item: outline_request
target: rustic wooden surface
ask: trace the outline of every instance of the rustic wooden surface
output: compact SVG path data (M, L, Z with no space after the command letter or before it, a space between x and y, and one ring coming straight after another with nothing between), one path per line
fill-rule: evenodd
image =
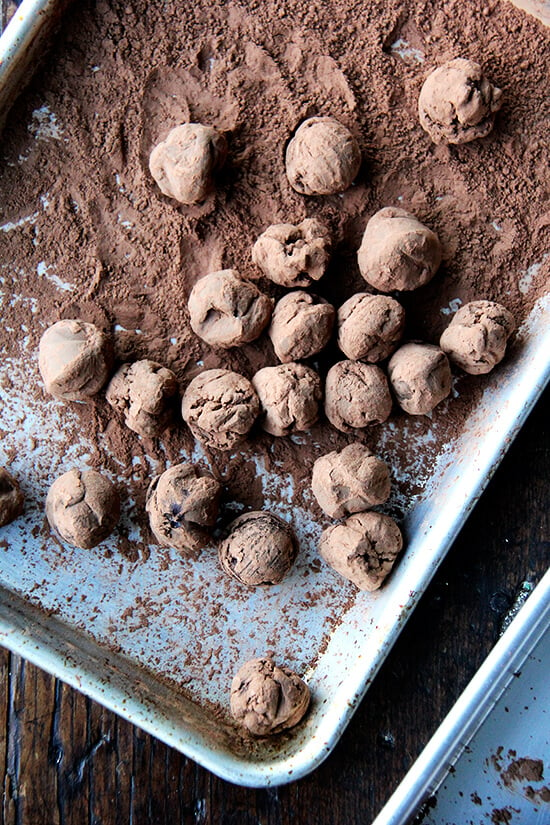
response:
M267 791L243 789L222 781L183 756L6 650L0 649L0 768L3 774L0 825L141 825L145 823L199 825L369 825L497 639L500 625L522 581L538 581L547 566L550 553L549 497L550 463L549 390L530 417L401 636L333 754L311 776L287 786ZM14 3L2 0L2 26Z

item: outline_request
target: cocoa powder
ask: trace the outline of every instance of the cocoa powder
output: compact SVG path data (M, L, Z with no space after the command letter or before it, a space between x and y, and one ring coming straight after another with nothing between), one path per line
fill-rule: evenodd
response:
M315 292L337 307L365 287L355 256L368 218L383 206L401 206L437 232L443 246L443 264L428 286L400 297L407 311L406 337L437 343L454 307L479 298L503 303L520 323L549 284L550 258L548 75L549 34L541 24L505 3L421 0L359 0L319 5L297 0L238 3L233 0L186 5L98 0L73 4L44 66L10 114L2 142L0 237L4 299L0 342L4 360L21 357L22 338L33 353L45 328L61 318L81 318L113 333L118 361L149 358L173 370L183 390L202 369L223 367L251 378L259 368L278 363L267 336L229 351L213 350L190 331L187 301L194 283L208 272L234 267L276 300L285 291L263 278L250 257L254 240L270 225L319 218L334 234L334 253L326 275L315 286ZM414 422L394 409L391 439L385 437L384 424L352 437L336 432L324 419L303 437L273 439L256 428L244 450L229 456L206 450L213 475L225 484L226 520L235 515L231 502L256 511L264 505L256 464L293 476L295 505L305 504L323 526L329 523L310 496L311 468L316 457L359 439L399 469L400 479L411 462L407 441L412 426L417 435L438 429L422 458L422 477L404 479L387 510L399 518L409 496L419 491L442 445L458 434L483 385L483 378L461 376L455 383L455 397L441 404L429 419ZM490 136L463 146L434 146L417 121L417 98L426 74L439 64L459 55L476 60L505 97ZM194 440L182 421L160 441L141 439L124 427L101 396L96 402L78 407L79 431L94 445L88 463L124 477L143 531L140 545L120 535L118 549L131 560L148 554L144 494L150 479L145 453L162 466L193 454ZM354 185L340 196L304 197L291 190L284 170L285 147L301 120L315 115L336 117L358 140L364 160ZM216 179L216 190L202 205L182 207L160 193L148 171L149 152L176 124L188 120L210 124L227 135L229 158ZM334 343L311 363L323 375L341 357ZM340 609L327 611L327 628L341 619ZM135 608L144 617L159 609L152 602ZM11 392L19 392L17 375L2 379ZM10 433L3 430L5 456L10 459ZM317 598L311 564L311 593ZM41 400L42 386L30 389Z

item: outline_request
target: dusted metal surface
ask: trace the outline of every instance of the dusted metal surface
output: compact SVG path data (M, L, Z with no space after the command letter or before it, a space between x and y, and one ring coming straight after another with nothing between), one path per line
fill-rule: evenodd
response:
M209 716L208 703L190 702L139 667L143 630L123 657L86 638L83 633L32 607L5 588L0 615L0 635L3 644L60 677L229 780L252 786L272 785L295 779L309 771L330 752L377 670L517 429L530 409L548 377L550 344L549 301L542 301L519 333L524 345L518 348L518 355L490 381L460 440L441 456L428 489L405 518L405 530L410 539L407 550L386 587L377 594L359 594L341 622L333 627L325 650L305 676L316 698L306 722L287 740L246 751L232 734L231 726ZM21 576L19 555L14 552L2 555L2 579ZM220 689L220 702L226 701L225 691L231 663L212 678L209 690ZM235 607L242 620L250 621L254 605ZM108 614L117 604L106 605L103 593L95 595ZM10 546L18 547L17 525L13 525ZM275 611L270 620L277 625L279 616Z

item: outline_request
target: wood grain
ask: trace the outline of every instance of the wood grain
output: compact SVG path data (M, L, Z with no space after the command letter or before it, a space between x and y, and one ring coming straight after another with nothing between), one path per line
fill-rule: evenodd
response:
M498 638L501 622L523 580L536 582L546 569L550 555L549 503L550 457L550 391L546 392L522 430L389 656L335 751L312 776L273 791L242 789L217 778L196 764L10 652L0 648L0 764L2 775L1 825L141 825L145 823L196 825L365 825L372 821ZM2 0L2 26L15 4Z

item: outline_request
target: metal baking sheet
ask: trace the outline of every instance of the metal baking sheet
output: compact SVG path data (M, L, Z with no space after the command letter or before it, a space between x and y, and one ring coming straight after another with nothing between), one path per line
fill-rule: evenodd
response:
M529 597L372 825L405 825L413 820L428 825L441 825L445 823L490 821L541 824L548 822L550 810L550 793L547 779L550 766L550 728L547 721L550 704L550 683L548 679L548 664L550 660L550 571L548 571Z
M23 482L27 503L25 516L3 530L0 539L0 643L56 675L225 778L249 786L275 785L298 778L313 769L330 752L506 449L550 376L550 299L542 297L519 330L512 357L483 383L484 391L458 439L443 446L433 464L422 461L427 447L443 440L435 420L427 434L411 420L407 433L411 453L393 471L397 479L414 475L425 488L413 501L400 494L398 485L389 506L404 512L405 552L387 584L376 594L358 593L317 560L316 544L321 529L307 510L293 506L293 478L256 462L266 507L295 523L301 547L299 562L282 585L247 593L219 573L214 553L192 563L151 544L135 561L119 555L113 542L94 552L59 547L45 530L43 509L46 487L67 468L86 465L93 447L82 439L77 411L52 399L38 403L29 388L38 381L37 358L23 329L13 331L21 340L20 356L0 364L0 397L3 428L8 434L0 445L0 464L12 455L11 468ZM268 742L251 742L240 737L228 715L228 688L232 674L244 660L271 650L307 679L314 697L310 713L293 734ZM123 531L139 547L142 539L131 500L123 513ZM152 473L159 467L156 458L143 453L134 460ZM32 296L4 291L1 300L33 301ZM55 278L60 291L69 286L45 267L37 276ZM391 421L383 433L388 446L394 437ZM0 225L0 232L18 232L17 223ZM188 459L199 461L205 459L198 445ZM48 208L38 192L35 209ZM517 276L529 281L529 272Z

